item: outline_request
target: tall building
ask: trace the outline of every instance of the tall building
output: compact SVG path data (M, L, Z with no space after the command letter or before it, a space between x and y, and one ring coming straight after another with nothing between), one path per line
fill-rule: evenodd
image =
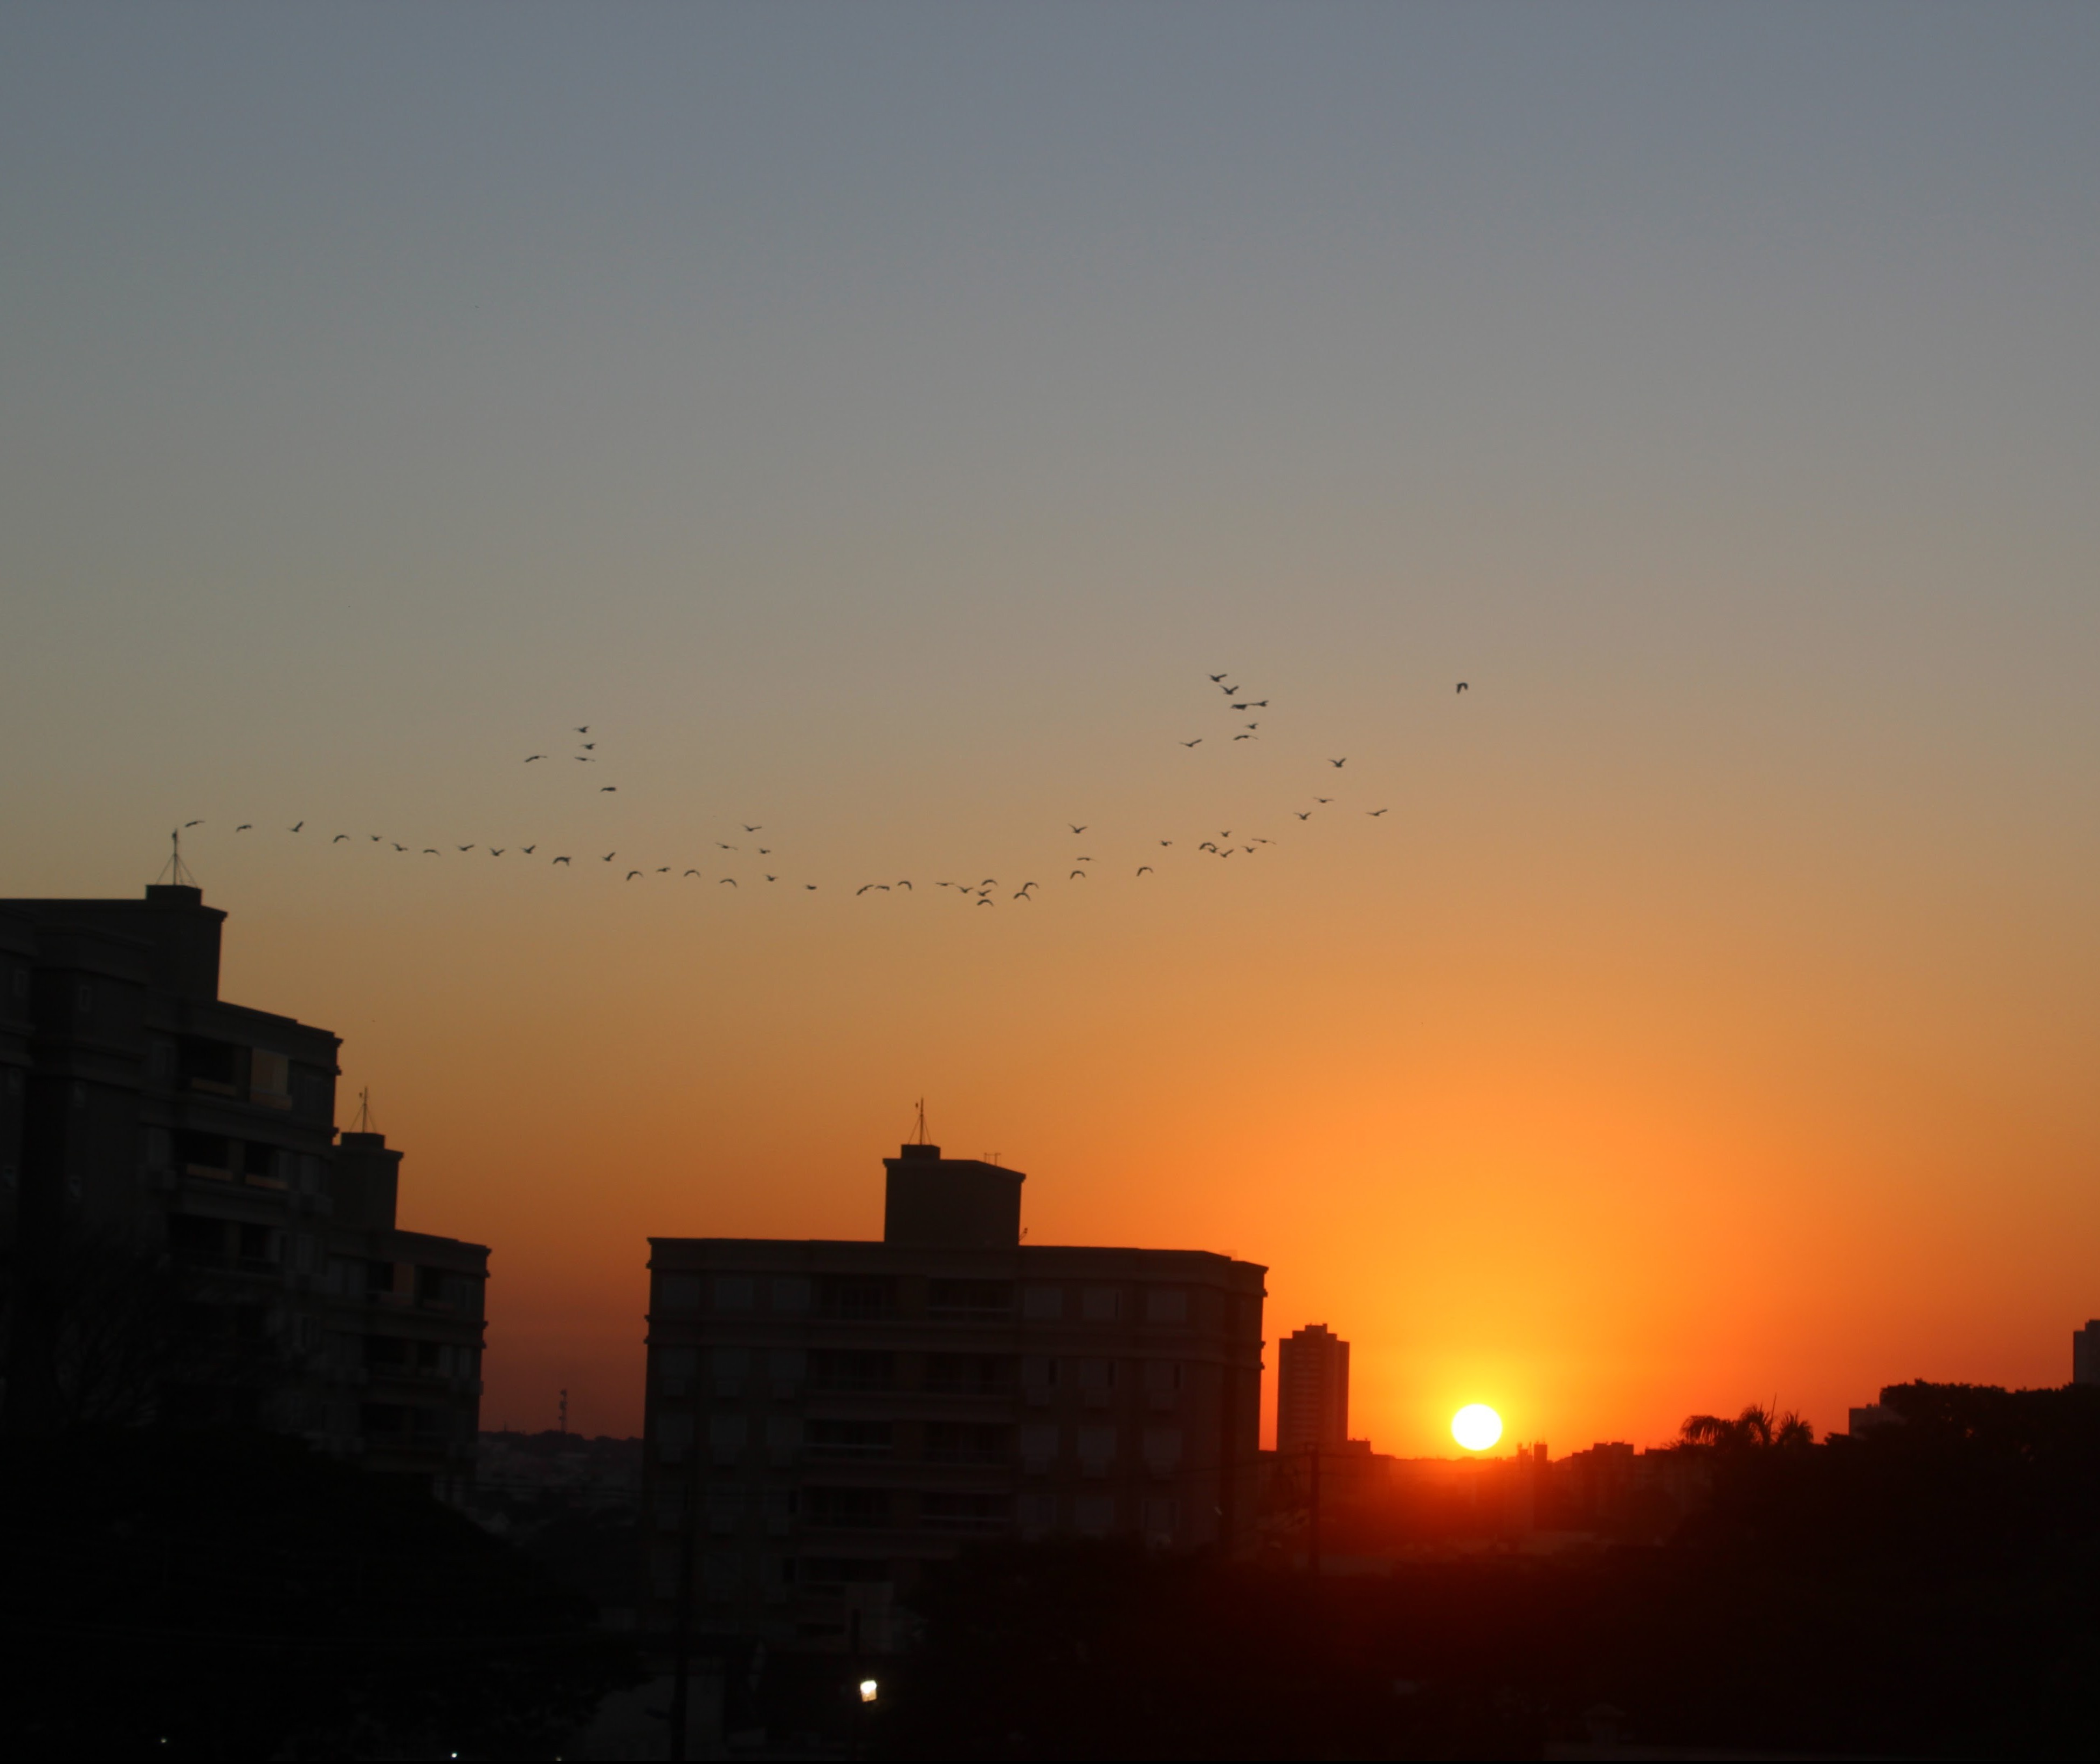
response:
M2089 1321L2084 1328L2072 1332L2072 1382L2077 1384L2100 1384L2100 1320Z
M1280 1455L1308 1452L1316 1447L1323 1452L1341 1452L1348 1440L1348 1343L1335 1336L1322 1324L1305 1326L1279 1342L1277 1448Z
M1250 1544L1257 1476L1264 1267L1207 1252L1036 1245L1020 1241L1021 1172L913 1144L888 1161L885 1231L881 1242L652 1238L646 1409L646 1549L656 1623L669 1624L685 1573L699 1628L824 1647L845 1640L849 1609L863 1612L865 1645L885 1645L883 1614L924 1567L974 1537L1123 1536L1176 1550Z
M487 1249L397 1227L399 1152L374 1132L335 1133L338 1037L328 1031L218 997L223 913L190 886L154 886L139 900L0 900L0 1229L11 1235L20 1277L11 1293L4 1424L11 1431L39 1431L75 1420L137 1421L155 1417L290 1430L377 1470L460 1486L470 1478L478 1416Z

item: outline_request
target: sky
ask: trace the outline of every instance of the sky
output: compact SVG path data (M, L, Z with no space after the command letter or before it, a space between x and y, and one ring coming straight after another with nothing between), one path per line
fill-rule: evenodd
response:
M1352 1430L1403 1454L1444 1452L1461 1403L1493 1404L1515 1442L1666 1441L1686 1414L1776 1399L1827 1430L1890 1382L2062 1382L2072 1329L2100 1311L2100 692L2099 11L1899 5L35 6L0 11L0 798L7 895L130 895L160 870L170 828L227 926L223 994L343 1035L341 1123L362 1090L404 1163L403 1223L492 1245L485 1425L637 1430L649 1236L878 1236L882 1169L923 1094L935 1139L1023 1169L1029 1240L1218 1249L1268 1266L1268 1337L1321 1321L1352 1341Z

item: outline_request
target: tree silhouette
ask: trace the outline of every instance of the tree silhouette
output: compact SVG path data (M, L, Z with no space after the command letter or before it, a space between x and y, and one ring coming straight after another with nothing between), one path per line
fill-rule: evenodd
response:
M1814 1429L1796 1411L1778 1413L1776 1402L1772 1405L1748 1404L1732 1419L1710 1414L1694 1414L1683 1422L1679 1435L1683 1443L1728 1452L1807 1447L1815 1444Z

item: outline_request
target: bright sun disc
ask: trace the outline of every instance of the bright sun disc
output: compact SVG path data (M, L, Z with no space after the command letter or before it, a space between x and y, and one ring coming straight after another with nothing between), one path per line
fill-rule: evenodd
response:
M1482 1404L1470 1404L1461 1409L1452 1419L1451 1430L1458 1444L1470 1451L1485 1451L1496 1444L1502 1435L1502 1423L1499 1416L1490 1408Z

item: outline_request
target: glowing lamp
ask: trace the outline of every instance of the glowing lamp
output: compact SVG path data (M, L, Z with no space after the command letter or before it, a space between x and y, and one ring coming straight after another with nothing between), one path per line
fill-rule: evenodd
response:
M1467 1451L1483 1452L1494 1446L1502 1435L1502 1418L1490 1407L1476 1404L1464 1407L1454 1417L1450 1428L1456 1441Z
M859 1682L858 1688L861 1701L865 1704L876 1702L878 1693L878 1682L868 1678Z

